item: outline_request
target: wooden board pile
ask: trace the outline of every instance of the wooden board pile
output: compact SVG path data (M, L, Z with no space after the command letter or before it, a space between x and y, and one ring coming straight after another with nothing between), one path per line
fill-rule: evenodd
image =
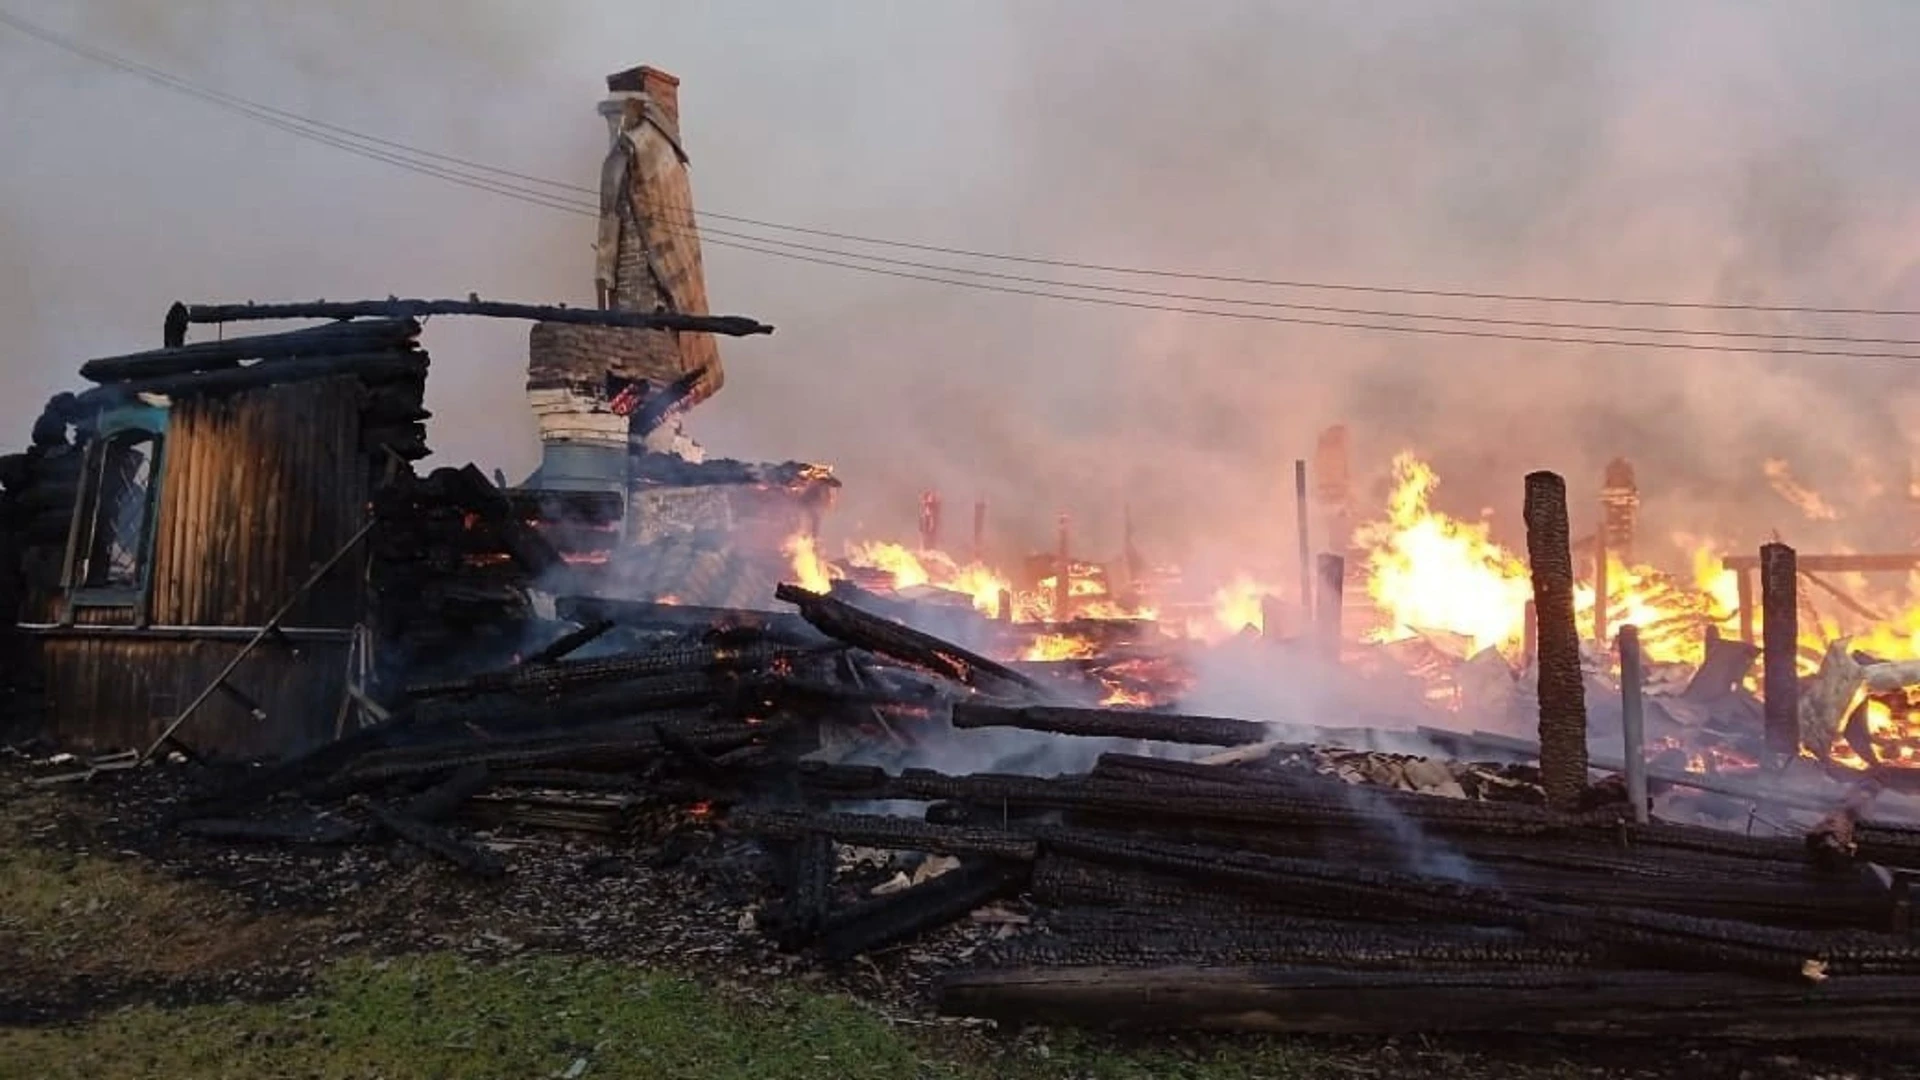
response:
M1857 805L1840 808L1804 837L1757 837L1662 822L1636 826L1614 787L1600 784L1582 813L1546 811L1526 770L1327 762L1268 742L1267 724L1057 704L1033 676L831 597L783 586L798 615L669 611L671 606L575 601L568 608L592 619L511 669L413 687L391 719L300 761L254 772L207 799L181 827L202 835L306 843L405 842L487 876L507 867L462 828L503 822L620 833L648 808L697 805L773 852L779 871L759 925L781 945L835 962L900 943L997 902L1030 902L1024 927L942 981L942 1010L1018 1022L1334 1032L1495 1031L1913 1039L1920 952L1908 935L1907 866L1920 866L1920 830L1869 821ZM905 742L974 738L960 729L1017 728L1055 738L1242 747L1205 762L1109 751L1081 775L942 774L804 759L834 724ZM849 848L924 853L943 861L883 895L851 891L839 873ZM606 656L565 658L622 636L631 647ZM308 799L294 811L266 797L287 791Z

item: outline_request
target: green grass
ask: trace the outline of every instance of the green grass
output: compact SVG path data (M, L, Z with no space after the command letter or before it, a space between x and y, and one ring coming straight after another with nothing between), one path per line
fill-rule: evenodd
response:
M116 1011L74 1028L0 1030L0 1077L100 1079L312 1077L316 1080L567 1076L673 1078L709 1080L977 1078L1235 1078L1340 1075L1325 1056L1283 1043L1189 1055L1164 1050L1130 1054L1068 1036L995 1052L976 1040L896 1024L847 998L803 991L725 991L616 964L547 958L497 965L474 964L441 954L379 961L353 960L334 967L309 995L271 1004L224 1004L171 1009L140 1007Z

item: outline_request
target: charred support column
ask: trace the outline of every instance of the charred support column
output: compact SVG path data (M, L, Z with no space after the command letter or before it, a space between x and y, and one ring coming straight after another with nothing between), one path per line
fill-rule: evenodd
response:
M1604 648L1609 644L1609 584L1607 535L1604 527L1596 533L1594 574L1595 590L1595 600L1593 614L1593 635L1595 643Z
M1523 613L1523 636L1521 666L1523 671L1533 668L1537 665L1538 653L1538 619L1535 603L1531 599L1525 603Z
M1340 657L1344 592L1345 559L1341 555L1322 553L1317 560L1318 579L1316 617L1318 644L1324 659L1336 663Z
M1287 606L1280 598L1270 594L1263 594L1260 599L1261 613L1261 633L1263 638L1270 642L1277 642L1284 637L1288 617Z
M1300 592L1299 597L1300 610L1304 613L1315 610L1312 583L1313 564L1310 553L1307 475L1307 461L1297 459L1294 464L1297 547Z
M1636 823L1646 824L1649 818L1646 762L1644 749L1643 664L1637 626L1629 624L1620 627L1618 642L1623 707L1622 722L1624 759L1628 792Z
M1737 601L1740 639L1745 644L1755 644L1755 634L1753 612L1754 599L1750 572L1743 567L1736 570Z
M1061 512L1058 517L1055 587L1053 610L1053 621L1066 622L1072 618L1071 610L1070 555L1071 549L1070 516L1065 512Z
M921 497L919 524L921 549L927 551L938 550L941 520L941 498L936 490L926 490Z
M1576 810L1586 786L1588 763L1583 673L1573 599L1574 583L1565 481L1555 473L1538 471L1525 478L1524 516L1538 630L1538 695L1542 782L1549 805L1562 810Z
M1003 623L1011 623L1013 618L1013 593L1007 589L1000 589L997 599L997 620Z
M987 512L987 501L979 498L974 504L973 515L971 562L978 564L985 562L984 546Z
M1796 554L1792 548L1782 543L1767 543L1759 549L1759 570L1762 611L1764 712L1766 745L1770 755L1779 763L1798 755L1800 744L1798 712L1799 684L1797 665L1798 635L1796 581Z

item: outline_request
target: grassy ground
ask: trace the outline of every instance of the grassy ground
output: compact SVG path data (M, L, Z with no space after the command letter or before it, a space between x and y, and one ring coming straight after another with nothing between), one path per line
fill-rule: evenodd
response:
M76 850L45 835L51 820L70 820L71 800L15 787L0 793L0 984L14 1015L0 1014L0 1080L268 1077L354 1078L505 1077L861 1078L1278 1077L1351 1074L1333 1054L1282 1042L1220 1049L1118 1048L1068 1035L995 1040L977 1028L886 1015L849 998L800 989L708 985L680 975L615 963L551 956L485 965L445 953L382 957L350 953L348 919L305 919L249 913L238 900L210 886L170 879L136 857ZM51 1020L22 1023L21 1003L52 1004Z
M344 962L330 971L312 993L269 1004L231 1004L119 1010L74 1028L0 1031L0 1075L101 1080L141 1077L254 1078L637 1077L764 1080L768 1078L1061 1077L1283 1077L1332 1074L1326 1058L1280 1045L1196 1057L1168 1051L1122 1053L1069 1039L992 1053L958 1045L962 1040L894 1023L845 998L790 991L761 993L707 989L687 980L613 965L548 958L506 965L474 966L442 955Z
M663 971L603 959L546 955L483 963L447 952L381 956L358 939L349 907L321 917L253 913L239 898L209 884L171 879L140 858L92 847L99 835L73 799L0 783L0 1080L281 1078L675 1078L1049 1080L1073 1078L1247 1078L1440 1076L1450 1080L1556 1080L1663 1076L1773 1078L1892 1075L1877 1067L1817 1067L1771 1051L1702 1053L1657 1046L1626 1057L1542 1044L1524 1048L1375 1041L1189 1039L1122 1042L1056 1032L1013 1035L917 1016L885 1016L873 1005L790 981L768 984L721 983L699 970Z

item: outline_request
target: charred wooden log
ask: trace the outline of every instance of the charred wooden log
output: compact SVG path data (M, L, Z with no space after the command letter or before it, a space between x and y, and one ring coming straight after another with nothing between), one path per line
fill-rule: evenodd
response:
M484 765L470 765L457 771L443 781L411 799L401 811L406 816L423 822L434 823L453 817L468 800L480 794L492 786L493 778Z
M370 385L421 377L429 364L425 353L365 352L258 362L249 366L112 383L91 389L77 397L83 408L95 408L129 399L133 394L144 393L172 396L208 396L233 393L278 384L339 376L353 376Z
M451 863L466 872L482 878L495 878L505 875L505 865L498 855L487 849L469 843L451 831L428 823L372 800L363 800L365 809L382 827L401 839L428 853Z
M616 326L738 336L773 333L773 327L745 317L682 314L674 312L584 308L470 300L389 299L385 300L256 304L175 304L167 315L168 344L179 344L188 325L256 320L385 318L390 319L416 319L433 315L468 315L600 326Z
M678 646L592 658L523 665L455 680L417 685L408 689L408 697L418 700L503 693L561 695L589 685L654 676L665 677L711 672L763 670L782 660L792 661L802 655L799 650L766 645L727 646L702 644Z
M928 634L879 617L828 596L814 593L794 585L782 584L776 588L776 599L797 605L803 618L830 637L921 667L976 688L1044 695L1042 684L999 663Z
M1009 831L976 827L935 825L909 818L874 815L836 814L811 814L787 811L758 811L736 810L729 814L726 825L741 833L788 841L811 835L827 836L842 843L895 850L908 850L947 855L985 856L1008 861L1031 861L1036 855L1036 842L1032 837Z
M1173 964L1218 965L1248 964L1305 966L1356 971L1480 971L1492 968L1512 970L1581 970L1602 966L1607 956L1600 948L1535 942L1509 931L1464 931L1430 927L1392 929L1349 923L1307 933L1291 932L1277 919L1272 926L1232 930L1196 927L1171 929L1143 924L1113 931L1029 937L988 952L984 962L995 967L1100 965L1126 969Z
M832 912L825 919L820 951L831 962L843 962L857 955L904 941L963 917L995 899L1018 892L1028 877L1026 864L1008 864L982 860L972 862L891 895L867 900Z
M1117 709L1056 706L1016 706L979 702L962 702L952 708L952 723L955 728L1009 727L1077 736L1114 738L1216 746L1237 746L1260 742L1268 735L1267 725L1255 721L1203 716L1155 713Z
M805 620L791 613L667 604L576 596L561 596L556 599L556 612L560 617L576 621L610 619L621 625L645 629L704 631L730 627L757 628L774 639L793 644L817 643L827 640Z
M90 360L80 367L80 376L93 382L105 383L156 378L233 367L246 360L331 356L407 348L419 336L420 324L412 318L381 318L337 323L285 332L225 339Z
M256 820L224 818L198 818L179 822L176 828L185 835L216 840L334 846L362 842L369 836L368 827L340 820L310 816Z
M565 634L527 657L520 666L525 667L537 667L560 660L602 636L617 625L611 620L601 619L589 623Z
M1140 970L1105 967L1032 968L964 973L945 979L938 996L941 1012L1005 1020L1123 1030L1195 1030L1369 1034L1429 1032L1495 1032L1590 1035L1608 1033L1775 1040L1832 1037L1883 1042L1912 1042L1920 1031L1908 1023L1910 990L1904 979L1862 978L1806 987L1733 976L1631 971L1611 972L1490 969L1470 972L1356 972L1308 968L1178 966Z

